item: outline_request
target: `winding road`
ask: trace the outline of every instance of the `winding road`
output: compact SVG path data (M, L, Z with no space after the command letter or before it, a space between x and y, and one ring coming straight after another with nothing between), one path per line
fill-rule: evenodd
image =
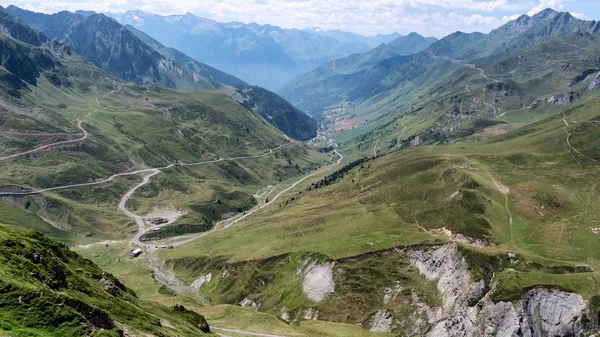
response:
M259 158L267 156L273 153L273 152L291 144L293 142L289 141L289 142L272 149L260 155L233 157L220 158L212 160L190 163L179 162L161 167L142 169L134 171L115 174L107 178L95 182L75 184L54 187L30 191L24 192L0 192L0 196L24 196L44 193L46 192L66 189L103 184L112 181L118 177L136 175L140 173L153 173L156 171L160 171L174 167L194 166L227 161L231 161L245 159ZM141 186L136 186L136 189L144 185L143 183Z
M23 192L0 192L0 196L23 196L39 194L52 191L104 184L113 180L118 177L145 174L141 182L127 191L120 200L118 208L129 217L135 220L138 229L136 234L132 239L132 243L140 247L148 249L157 246L143 243L140 239L146 231L145 223L143 218L127 209L126 204L138 189L149 183L151 178L164 170L174 167L180 167L202 165L221 162L265 157L282 148L291 144L291 140L286 136L288 142L271 149L260 155L229 157L191 163L178 162L160 167L142 169L134 171L115 174L107 178L93 182L53 187ZM276 201L283 195L308 179L340 165L344 157L337 149L337 144L334 144L334 154L338 157L336 162L330 164L326 167L304 176L281 191L267 202L267 198L275 189L271 189L264 198L264 203L233 219L225 220L223 226L215 226L212 230L191 237L187 237L175 242L170 242L169 246L181 246L199 238L215 232L224 230L245 219ZM164 272L156 265L149 249L146 253L148 260L148 266L153 272L154 278L178 294L183 295L187 293L184 289L189 290L188 286L182 284L174 277ZM49 144L26 151L3 157L0 157L0 161L11 159L47 149L53 147L85 141L90 136L83 126L83 119L98 111L94 110L86 115L77 119L77 126L82 132L82 136L77 139ZM219 328L214 328L221 331L254 336L281 337L281 336ZM97 98L97 104L104 109L109 109L102 106Z
M277 200L283 195L307 179L324 172L340 164L344 157L336 148L333 152L338 156L338 160L334 163L320 170L304 176L274 196L272 199L233 219L225 220L222 226L215 226L212 230L176 241L169 241L168 245L175 247L181 246L191 242L197 239L228 228L252 215L258 211L268 206ZM148 183L150 178L159 172L154 172L144 177L143 182L135 186L126 193L122 198L119 204L119 209L127 215L135 220L138 227L138 232L132 240L134 244L144 248L149 248L156 247L158 244L144 244L140 239L143 234L147 232L145 226L143 219L139 216L126 209L126 202L130 199L137 189Z
M251 336L266 337L286 337L284 336L276 335L261 333L256 333L238 330L221 328L217 327L212 327L210 328L219 331L232 333ZM231 336L227 335L217 332L217 336L218 335L222 337L229 337Z
M45 145L26 151L2 157L0 157L0 161L2 161L26 155L32 153L37 152L54 147L59 146L71 144L85 141L89 137L89 133L83 128L83 119L84 119L90 116L94 113L99 111L99 108L90 112L86 115L76 119L77 126L82 133L81 137L76 139L64 141L57 142ZM116 89L103 95L103 97L113 93L122 89L122 85L118 85ZM108 108L102 106L99 101L99 98L96 98L96 102L100 108L104 110L108 110ZM46 134L44 135L48 136L51 134Z
M480 72L480 77L481 77L488 80L493 82L496 83L500 82L499 80L492 78L487 75L486 75L484 70L478 67L474 64L467 64L465 65L471 68Z

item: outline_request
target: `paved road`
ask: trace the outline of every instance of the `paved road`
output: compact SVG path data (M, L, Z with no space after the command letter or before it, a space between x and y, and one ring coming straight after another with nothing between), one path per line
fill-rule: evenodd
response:
M112 181L118 177L136 175L140 173L152 173L156 171L160 171L174 167L194 166L227 161L231 161L243 159L261 158L269 155L273 153L273 151L280 149L292 143L289 140L289 142L272 149L260 155L248 156L232 157L222 158L206 161L191 163L180 162L161 167L142 169L134 171L115 174L105 179L94 182L88 183L74 184L54 187L30 191L24 192L0 192L0 196L22 196L38 194L53 191L73 188L86 186L90 186L102 184Z

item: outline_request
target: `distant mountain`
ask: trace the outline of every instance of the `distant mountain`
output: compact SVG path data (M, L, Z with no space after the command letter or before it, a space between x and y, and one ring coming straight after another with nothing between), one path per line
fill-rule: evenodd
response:
M7 10L35 29L52 39L66 45L107 72L121 79L139 84L160 86L185 90L215 90L229 94L235 99L253 108L272 124L293 138L306 140L316 136L317 123L308 116L272 92L250 86L240 79L197 61L177 50L166 47L157 41L132 27L125 27L113 19L101 14L86 13L86 17L66 11L50 15L27 11L11 5ZM266 102L279 102L274 105Z
M301 109L317 117L329 106L340 104L360 105L357 109L365 111L393 111L403 97L411 97L417 93L421 94L437 81L468 63L483 64L501 59L516 51L553 39L578 33L597 34L600 30L600 24L595 21L580 20L569 14L547 9L531 17L524 15L487 34L455 32L432 44L420 53L409 56L395 55L386 48L379 48L360 57L354 56L328 64L302 76L286 85L280 92L284 97Z
M17 21L14 16L7 12L4 8L0 6L0 25L3 34L10 36L16 39L35 46L39 46L48 41L46 36L34 30L33 30Z
M238 22L220 23L213 20L198 17L190 13L182 15L161 16L140 11L131 11L121 14L108 14L124 24L129 24L149 35L166 46L180 50L195 59L231 73L249 83L275 90L296 76L317 67L323 63L355 53L368 51L375 40L353 34L354 38L343 38L344 32L324 34L294 29L283 29L270 25L246 24ZM373 38L387 42L392 41L395 35Z
M233 87L232 89L223 88L224 92L229 94L235 99L258 112L272 124L287 134L294 138L302 140L307 140L316 136L316 122L284 99L270 91L257 86L251 86L239 79L231 75L224 73L191 58L176 49L166 47L161 44L144 33L131 26L126 27L142 40L167 58L172 59L179 64L203 76Z
M84 16L64 11L56 14L50 15L26 11L10 5L7 10L35 29L51 39L69 46L79 54L109 73L124 80L140 84L156 85L187 90L212 90L219 89L220 85L183 68L166 58L134 36L131 32L114 20L100 14L93 14Z
M386 60L396 57L400 60L405 60L407 55L418 53L438 40L434 38L425 38L415 32L408 35L399 37L387 44L382 44L367 52L353 55L326 63L318 68L295 79L286 85L280 92L283 96L292 101L311 115L318 116L324 107L344 99L344 95L355 86L366 80L360 76L350 76L370 68Z
M385 34L378 34L374 36L366 36L349 32L338 30L328 30L324 31L319 28L313 28L311 29L306 29L305 31L313 33L324 36L330 37L342 43L360 43L365 44L372 48L373 48L383 43L388 43L399 37L403 36L399 33Z

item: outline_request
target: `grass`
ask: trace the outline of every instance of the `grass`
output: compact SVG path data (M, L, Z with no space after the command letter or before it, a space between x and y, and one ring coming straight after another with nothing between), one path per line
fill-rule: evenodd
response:
M187 92L122 83L101 72L84 61L74 56L65 65L71 73L72 87L56 87L44 78L40 78L37 86L31 86L20 99L7 98L9 107L4 114L1 129L7 135L13 131L70 133L79 137L81 133L75 126L77 118L82 118L83 126L91 134L85 142L60 147L1 162L0 186L17 186L25 188L42 188L94 181L114 174L147 167L164 166L177 161L195 162L227 157L262 154L269 149L290 142L284 136L256 113L223 94L212 92ZM130 203L134 210L150 209L166 200L184 206L193 224L199 224L205 217L214 222L224 214L246 209L254 203L250 194L262 186L286 180L320 166L328 157L294 140L290 145L274 152L272 156L257 159L167 170L148 185ZM61 225L70 232L101 239L115 239L130 235L132 221L115 210L120 197L129 183L141 178L132 176L110 184L60 191L37 198L12 198L15 205L34 204L30 211ZM40 137L0 138L0 153L9 154L63 139L65 135L48 138ZM224 192L233 192L227 205L218 210L200 208L200 204L212 202L211 198ZM45 111L42 119L39 111Z
M103 271L90 261L84 259L64 246L45 237L40 233L21 228L0 226L0 288L2 288L1 305L3 314L0 320L0 330L3 335L8 331L17 336L40 335L65 335L80 336L92 334L104 336L118 336L123 329L137 333L151 333L165 336L184 335L192 336L205 335L200 329L206 329L205 322L201 316L192 312L175 311L166 307L138 299L136 294L112 275ZM177 327L177 332L161 326L160 319L167 320Z
M22 224L27 223L30 228L37 230L47 235L52 238L69 244L78 243L81 239L76 238L72 233L59 229L49 223L38 216L22 208L4 203L0 203L0 214L3 214L2 221L5 225L19 226Z
M493 274L501 280L495 299L514 300L529 287L545 285L576 292L588 299L599 293L596 272L589 272L589 266L597 271L600 248L593 228L597 227L599 198L594 181L600 172L598 165L578 153L571 153L567 145L562 116L555 116L485 141L466 141L445 146L416 148L380 157L363 163L344 173L330 184L316 189L308 182L247 220L225 231L211 234L178 249L161 251L159 255L166 260L221 261L219 265L257 263L285 254L321 254L338 261L337 265L357 281L349 285L369 288L366 293L381 293L378 275L389 275L395 267L383 265L384 274L380 273L369 260L342 267L344 259L397 246L448 242L449 238L426 230L444 227L452 231L494 243L482 249L465 246L467 259L475 279L484 278L488 286ZM356 290L350 287L339 292L341 297L332 296L320 306L323 319L363 321L378 297ZM251 291L240 283L205 289L208 295L224 288L240 297L250 294L266 302L263 310L285 307L306 307L301 296L291 295L289 300L271 291L271 287L287 289L298 285L289 284L294 278L291 271L283 280L270 275L265 287ZM597 128L595 121L600 113L596 99L566 112L570 125L571 139L594 139ZM214 264L203 262L198 274L190 274L195 268L189 265L174 270L189 281L216 268ZM506 252L514 252L520 257L517 266L506 260ZM344 287L343 277L336 275L336 290ZM407 289L426 289L418 281ZM215 295L218 300L236 304L232 299ZM509 193L504 195L498 184L507 185ZM277 305L269 304L270 298L278 299ZM289 267L281 266L275 276ZM411 275L407 269L398 275ZM583 149L590 157L595 152ZM378 264L386 260L378 257Z

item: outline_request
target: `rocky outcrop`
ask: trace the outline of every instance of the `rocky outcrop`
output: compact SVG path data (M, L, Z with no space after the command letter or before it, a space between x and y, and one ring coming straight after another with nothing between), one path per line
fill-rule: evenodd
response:
M580 295L556 291L550 291L546 289L534 289L526 293L522 299L522 317L521 332L524 337L561 336L579 336L581 331L583 330L582 315L587 309L587 305Z
M212 278L212 273L208 273L208 274L202 276L193 282L193 283L189 286L197 291L198 291L200 287L201 287L205 284L207 284L211 282Z
M548 99L548 103L560 106L565 106L570 104L576 100L577 98L575 93L571 92L570 93L558 95L553 96Z
M393 318L394 320L393 313L389 310L380 310L375 313L371 319L369 323L370 331L377 332L391 332L392 330Z
M243 298L239 303L240 306L245 307L251 308L257 310L261 307L261 304L257 301L253 300L249 298Z
M313 302L320 302L327 298L329 294L334 292L335 284L333 280L333 267L335 263L333 262L322 264L318 264L316 261L308 265L304 271L304 276L302 286L303 293L307 299Z
M418 303L418 307L426 312L431 328L427 336L434 337L450 336L463 337L495 336L504 337L580 336L584 329L582 320L589 312L589 306L580 295L537 287L527 291L516 306L509 302L494 302L490 299L496 285L491 283L490 290L485 293L485 285L483 280L476 282L471 281L472 276L464 259L454 243L429 249L408 252L411 262L428 280L436 281L438 290L442 296L442 306L438 308L429 308L422 303Z
M595 79L595 80L591 82L588 88L590 90L592 90L600 87L600 73L598 73L598 74Z

